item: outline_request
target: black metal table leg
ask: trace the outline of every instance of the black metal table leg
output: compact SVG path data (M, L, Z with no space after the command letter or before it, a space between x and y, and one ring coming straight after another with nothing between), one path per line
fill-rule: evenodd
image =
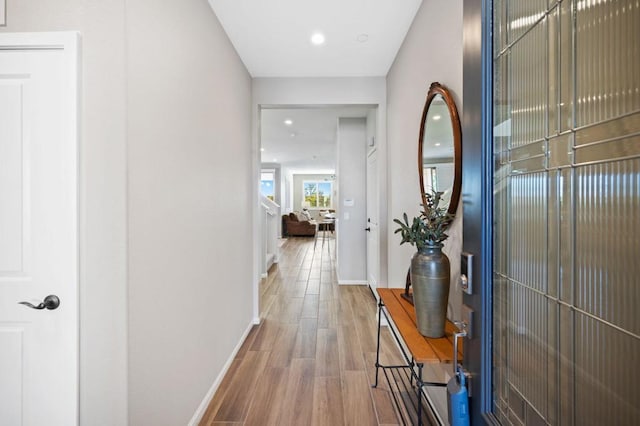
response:
M375 383L372 387L377 389L378 383L379 371L380 365L379 361L380 355L380 351L381 329L381 321L383 304L381 299L378 304L378 324L377 339L376 362L375 364L376 368Z
M418 426L423 426L422 417L422 404L421 395L423 383L422 379L423 375L423 363L417 363L418 371L418 376L416 380L416 386L418 406L417 408Z

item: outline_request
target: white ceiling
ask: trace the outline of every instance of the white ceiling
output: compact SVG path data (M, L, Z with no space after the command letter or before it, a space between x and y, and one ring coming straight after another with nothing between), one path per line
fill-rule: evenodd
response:
M386 76L420 5L423 0L209 0L210 4L252 77ZM327 39L323 46L315 46L310 43L310 36L316 32L322 32ZM366 42L359 42L357 36L368 35Z
M337 121L339 117L366 117L367 113L372 107L361 106L300 108L290 109L263 109L261 116L261 145L264 150L261 154L262 163L279 163L282 167L291 169L292 172L303 173L335 173L336 161L336 143ZM283 122L289 118L293 124L287 125Z
M421 0L208 0L211 6L252 77L337 77L386 76L420 5ZM331 172L335 170L336 152L335 138L338 117L365 117L367 107L345 108L268 109L262 111L261 122L262 163L276 162L297 172ZM326 41L322 46L314 46L309 39L316 31L324 34ZM295 121L290 128L282 123L287 117ZM358 41L366 35L366 41Z

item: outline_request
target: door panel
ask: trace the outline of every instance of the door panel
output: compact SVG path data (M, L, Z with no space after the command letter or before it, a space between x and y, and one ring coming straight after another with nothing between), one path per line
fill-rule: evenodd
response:
M493 41L503 47L494 51L493 134L493 225L494 259L492 288L493 338L493 376L492 413L503 424L599 424L635 425L640 423L638 371L627 366L629 354L640 353L640 321L634 301L638 300L637 282L640 218L640 72L640 56L636 40L640 30L640 10L634 0L606 0L594 2L535 3L522 0L508 3L494 2L495 26L503 29L504 38ZM531 14L541 19L527 21Z
M78 408L78 293L77 150L76 110L77 75L76 34L20 35L2 34L0 38L0 238L0 378L0 418L3 425L77 425ZM37 306L49 294L56 294L62 302L56 310L34 309L18 303L24 301Z

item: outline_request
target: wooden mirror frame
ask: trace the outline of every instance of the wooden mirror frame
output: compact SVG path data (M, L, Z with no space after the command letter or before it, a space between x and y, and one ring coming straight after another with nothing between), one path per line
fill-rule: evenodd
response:
M454 160L454 179L452 185L452 193L448 211L451 214L455 214L458 206L461 190L462 168L462 155L461 146L462 142L461 125L457 109L454 101L448 89L443 85L437 82L433 82L430 86L422 115L419 136L418 162L419 172L420 187L422 203L426 204L423 169L423 148L425 124L429 108L435 96L440 94L444 100L448 108L453 134Z

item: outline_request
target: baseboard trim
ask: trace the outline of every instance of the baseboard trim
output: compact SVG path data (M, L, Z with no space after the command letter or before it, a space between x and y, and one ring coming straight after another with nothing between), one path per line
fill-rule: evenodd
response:
M340 280L339 278L338 283L340 285L366 285L369 283L365 280Z
M202 419L214 395L231 365L236 355L245 341L251 330L256 323L254 318L242 336L239 342L232 352L224 366L207 393L198 408L189 422L187 426L197 426Z

